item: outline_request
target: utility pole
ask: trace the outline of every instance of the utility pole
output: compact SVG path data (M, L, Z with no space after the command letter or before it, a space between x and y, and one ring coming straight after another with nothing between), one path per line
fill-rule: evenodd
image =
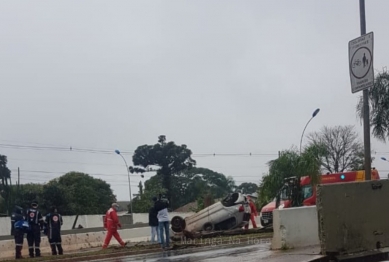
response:
M18 166L18 180L17 187L19 193L20 183L20 170Z
M364 143L365 165L365 180L371 180L371 153L370 130L370 123L369 100L369 90L364 88L363 93L363 111L364 133ZM366 34L366 28L365 5L365 0L359 0L360 10L360 26L361 36Z

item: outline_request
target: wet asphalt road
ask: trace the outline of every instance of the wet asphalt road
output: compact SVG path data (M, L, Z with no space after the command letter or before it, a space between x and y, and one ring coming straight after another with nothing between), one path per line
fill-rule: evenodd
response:
M162 251L158 253L131 256L120 258L105 259L99 260L94 260L94 262L130 262L134 261L151 262L175 262L179 261L188 262L204 261L208 262L247 261L258 261L259 255L268 255L269 251L269 244L260 244L258 245L240 245L232 247L230 246L217 247L217 246L212 247L212 246L201 248L190 248L179 250Z
M212 246L201 248L190 248L181 250L161 251L160 253L137 255L129 256L121 258L117 258L94 260L94 262L130 262L134 261L151 262L176 262L180 261L185 262L195 262L199 261L208 262L227 262L231 261L238 262L263 261L276 262L299 262L308 260L313 258L314 254L307 252L303 254L292 254L286 255L285 253L270 251L270 243L253 244L249 245L246 243L240 245Z

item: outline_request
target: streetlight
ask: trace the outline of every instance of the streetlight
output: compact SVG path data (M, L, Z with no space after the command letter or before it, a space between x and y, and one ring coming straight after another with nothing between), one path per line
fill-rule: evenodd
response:
M132 201L131 186L130 177L129 168L125 159L121 154L119 150L115 150L115 153L121 156L125 163L128 175L129 186L130 202L130 206L131 216L133 216Z
M313 112L312 116L307 123L305 127L301 136L300 145L300 154L301 156L301 152L302 142L303 136L306 128L312 119L319 113L320 109L318 108Z

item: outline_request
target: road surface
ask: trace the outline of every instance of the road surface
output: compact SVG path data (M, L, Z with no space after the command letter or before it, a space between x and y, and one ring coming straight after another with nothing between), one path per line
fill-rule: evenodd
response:
M246 242L245 244L220 246L211 246L203 248L191 248L180 250L161 251L160 253L128 256L121 258L117 258L94 260L94 262L130 262L134 261L151 262L195 262L199 261L208 262L244 262L255 261L278 262L296 262L307 261L319 257L317 248L312 248L308 250L278 251L270 251L270 243L252 244L248 245Z

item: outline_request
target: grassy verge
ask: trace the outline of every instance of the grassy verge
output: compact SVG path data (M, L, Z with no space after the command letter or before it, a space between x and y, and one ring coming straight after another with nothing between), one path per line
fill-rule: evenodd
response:
M163 252L158 244L151 245L150 243L142 242L134 244L132 243L125 247L118 247L114 246L104 250L88 251L83 250L79 252L70 254L66 254L62 256L47 256L39 258L26 258L22 261L47 261L70 262L88 261L96 259L110 258L134 255L146 254L159 252ZM254 244L267 243L269 242L264 240L272 238L272 233L254 233L250 234L227 236L222 236L213 238L199 239L192 240L184 238L180 241L175 241L171 242L171 250L176 250L190 248L196 248L210 246L245 244ZM3 260L5 262L16 261L14 260Z

